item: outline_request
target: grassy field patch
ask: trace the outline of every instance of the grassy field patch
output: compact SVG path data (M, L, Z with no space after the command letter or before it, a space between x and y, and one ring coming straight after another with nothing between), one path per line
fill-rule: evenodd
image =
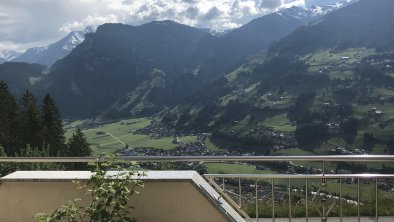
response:
M207 169L208 173L216 173L237 174L269 174L274 173L274 171L268 170L260 170L256 169L256 167L252 165L239 164L225 163L206 163L205 165Z
M276 116L274 116L263 121L263 123L265 126L272 127L275 129L273 130L284 132L294 132L296 128L296 126L291 125L290 121L288 120L287 115L288 114L284 113Z
M147 126L150 124L150 120L146 118L140 118L138 119L127 119L106 124L101 125L97 127L85 129L83 130L88 141L91 145L92 150L96 154L100 152L112 152L125 147L124 143L132 147L149 147L161 149L173 149L180 146L172 143L174 137L165 137L158 139L153 139L148 135L135 134L136 130ZM76 128L82 125L86 121L78 120L80 121L75 121L67 125L67 129L66 134L67 138L71 137ZM180 138L181 142L188 143L195 141L198 138L195 136L186 136Z
M208 149L211 151L220 151L221 149L221 148L213 143L210 138L209 138L205 140L205 144L206 144Z
M297 148L293 148L295 149L285 149L273 152L272 155L277 156L308 156L313 155L315 154L309 151L305 150L304 150Z

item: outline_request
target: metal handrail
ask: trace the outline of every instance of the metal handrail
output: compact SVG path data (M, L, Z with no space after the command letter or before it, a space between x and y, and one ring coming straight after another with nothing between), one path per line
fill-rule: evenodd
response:
M313 161L328 162L377 162L394 161L394 155L323 155L319 156L116 156L117 160L141 162L219 162L223 161L232 162L268 162L291 161L308 161L315 162ZM21 162L56 162L60 163L73 162L83 162L87 163L100 161L95 157L0 157L0 163Z
M321 178L330 179L336 179L359 178L394 178L394 174L204 174L205 177L210 178L218 178L241 179L295 179L323 179Z

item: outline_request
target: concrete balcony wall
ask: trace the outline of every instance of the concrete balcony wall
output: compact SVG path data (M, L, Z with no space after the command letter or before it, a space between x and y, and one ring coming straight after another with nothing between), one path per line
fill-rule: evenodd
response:
M244 221L223 199L217 198L220 196L206 182L200 175L193 171L149 171L143 179L145 187L141 189L140 194L132 196L131 205L136 208L131 213L139 222L158 222L156 221L169 222L209 222ZM70 182L74 179L82 181L86 181L90 176L90 172L53 171L47 172L43 171L39 172L35 171L31 172L23 171L19 171L2 178L0 186L0 221L17 222L36 221L33 216L39 212L50 212L68 201L77 198L81 198L85 204L89 197L80 190L76 190L76 185Z

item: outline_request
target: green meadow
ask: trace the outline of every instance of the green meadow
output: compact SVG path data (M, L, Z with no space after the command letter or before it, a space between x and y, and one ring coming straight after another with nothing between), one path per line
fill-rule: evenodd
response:
M173 137L165 137L157 139L153 139L148 135L135 134L136 130L147 126L150 124L150 120L146 118L141 118L137 119L127 119L111 123L101 125L97 127L82 129L88 141L91 145L94 154L105 152L110 153L125 147L125 143L130 147L148 147L160 149L167 149L167 150L176 148L178 145L172 143ZM84 121L79 120L66 125L65 128L69 130L66 131L66 137L70 137L75 129L77 127L82 125ZM180 137L181 142L186 143L192 142L196 140L196 136L186 136L184 137ZM99 133L97 132L103 132L106 134Z

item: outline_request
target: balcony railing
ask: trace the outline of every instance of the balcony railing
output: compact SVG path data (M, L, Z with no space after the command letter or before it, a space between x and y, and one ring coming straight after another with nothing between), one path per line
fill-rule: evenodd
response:
M394 162L394 155L322 155L318 156L117 156L116 158L119 160L141 162L218 162L222 161L231 162L267 162L290 161L298 161L321 162L323 163L328 162ZM48 162L59 163L72 162L91 163L99 161L94 157L39 157L41 158L33 157L0 157L0 163L13 162L42 162L40 163Z
M394 163L394 156L384 155L353 155L349 156L118 156L117 160L139 162L225 162L242 163L281 162L285 161L292 162L317 162L322 165L318 174L287 174L283 173L273 174L205 174L204 176L219 193L248 221L253 221L244 210L246 206L250 215L250 208L253 204L255 221L259 220L260 207L265 205L265 209L270 209L271 218L274 222L280 208L281 216L286 208L288 220L301 216L297 210L302 209L304 219L308 222L311 215L318 216L323 221L327 221L330 216L338 216L340 221L345 221L344 208L351 206L356 208L356 221L362 221L363 210L368 204L370 212L369 217L373 213L374 221L378 221L381 215L380 208L381 200L379 184L384 183L394 187L394 174L380 174L376 173L354 174L350 173L344 174L335 174L326 169L326 164L334 162L363 163L382 163L387 164ZM0 157L0 163L65 163L76 162L93 163L100 160L93 157L44 157L40 158L30 157ZM371 197L368 201L362 199L361 187L368 183L369 192ZM355 189L355 197L345 196L343 190L345 185L350 189ZM394 208L394 206L384 206L390 208ZM336 215L332 212L336 208Z

